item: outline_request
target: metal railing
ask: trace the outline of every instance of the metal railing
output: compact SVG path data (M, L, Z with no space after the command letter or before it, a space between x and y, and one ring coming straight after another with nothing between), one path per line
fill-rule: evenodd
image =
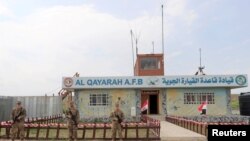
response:
M60 119L61 120L63 118L62 114L58 114L58 115L47 116L43 117L39 118L41 117L33 117L25 119L25 123L38 123L42 124L43 122L43 124L54 123L58 123Z
M57 123L53 122L47 123L43 120L39 120L39 117L37 121L32 121L25 123L25 139L48 140L54 139L59 140L63 140L68 138L64 135L68 134L67 132L67 124L63 123ZM123 137L124 140L160 140L160 122L151 118L143 116L141 122L126 122L122 123ZM83 140L83 139L88 140L111 140L111 123L82 123L78 124L78 139ZM2 122L0 125L0 139L9 139L10 137L11 122ZM129 134L133 134L133 136L131 135ZM51 121L53 121L52 118Z
M141 118L141 122L142 121L146 123L150 126L155 126L159 128L154 128L152 129L154 134L155 134L155 135L160 137L160 120L154 119L145 115L144 114Z
M211 125L248 125L248 123L240 121L236 122L205 122L195 121L190 119L186 119L182 117L174 116L166 116L165 119L169 122L177 125L190 130L203 135L206 136L208 135L208 126Z

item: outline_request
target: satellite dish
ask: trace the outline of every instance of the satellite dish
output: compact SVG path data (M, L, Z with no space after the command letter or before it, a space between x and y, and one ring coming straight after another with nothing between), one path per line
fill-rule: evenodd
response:
M199 48L200 56L200 67L199 65L198 70L195 74L196 75L200 75L198 74L202 75L206 75L203 71L205 68L205 66L202 66L201 63L201 48Z

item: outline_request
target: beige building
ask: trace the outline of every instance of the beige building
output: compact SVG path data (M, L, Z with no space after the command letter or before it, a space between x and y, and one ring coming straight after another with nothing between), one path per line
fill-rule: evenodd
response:
M148 100L148 110L142 114L179 115L200 115L200 111L198 111L198 107L205 101L207 102L207 115L225 115L231 113L230 99L231 89L245 87L248 85L247 75L242 74L226 75L200 75L166 76L164 74L164 69L162 59L163 56L159 55L150 54L148 55L140 55L136 62L135 69L135 76L107 77L63 77L62 85L63 89L74 92L74 98L77 104L81 117L87 118L96 117L108 117L116 102L120 103L122 109L125 113L127 120L134 116L139 116L141 114L141 108L144 102Z

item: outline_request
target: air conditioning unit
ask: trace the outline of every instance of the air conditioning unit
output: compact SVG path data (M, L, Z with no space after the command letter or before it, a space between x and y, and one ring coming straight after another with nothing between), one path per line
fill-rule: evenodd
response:
M136 116L136 108L135 107L131 107L131 115L132 117Z

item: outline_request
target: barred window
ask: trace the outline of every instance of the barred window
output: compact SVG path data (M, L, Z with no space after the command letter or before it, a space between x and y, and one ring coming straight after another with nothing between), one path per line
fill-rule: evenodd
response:
M89 105L92 106L108 106L109 100L108 94L104 94L106 93L102 94L90 94L90 100Z
M184 104L200 104L205 101L207 101L208 104L215 104L214 97L214 93L184 93Z

